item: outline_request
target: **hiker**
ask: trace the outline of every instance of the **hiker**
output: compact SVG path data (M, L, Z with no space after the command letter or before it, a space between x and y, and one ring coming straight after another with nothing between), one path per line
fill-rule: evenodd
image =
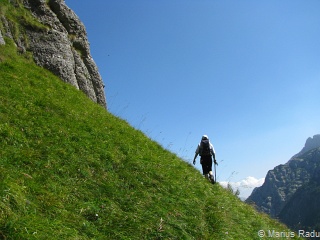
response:
M203 135L200 143L199 143L195 152L193 163L195 166L197 156L200 155L200 164L202 165L203 175L212 182L214 183L216 180L213 175L212 168L212 162L213 164L212 158L213 156L214 164L218 164L215 158L215 151L213 145L211 144L207 135Z

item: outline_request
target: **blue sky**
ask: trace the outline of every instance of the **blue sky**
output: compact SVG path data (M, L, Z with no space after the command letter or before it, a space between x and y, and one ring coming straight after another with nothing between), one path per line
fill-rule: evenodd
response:
M176 153L188 162L192 161L196 147L202 135L207 133L215 148L219 165L217 169L218 181L242 183L250 181L259 184L258 179L264 178L268 170L286 162L295 154L301 150L307 138L320 133L319 91L320 87L320 1L316 0L263 0L259 1L249 0L157 0L93 0L89 1L65 0L66 4L78 15L86 27L91 48L91 52L106 86L106 95L109 111L126 120L134 127L142 131L168 149ZM198 158L196 168L201 169Z

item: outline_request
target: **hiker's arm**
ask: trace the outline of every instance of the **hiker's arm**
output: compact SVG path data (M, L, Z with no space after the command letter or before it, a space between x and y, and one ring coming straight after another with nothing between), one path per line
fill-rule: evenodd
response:
M218 165L218 164L215 157L215 152L213 152L213 156L214 164Z
M197 155L198 157L199 151L199 144L197 148L198 149L196 149L194 158L193 163L195 166Z
M215 157L215 152L213 152L213 156L214 164L218 165L218 164Z
M212 154L214 161L216 161L215 156L215 152L213 150Z
M215 164L218 165L217 161L216 160L215 151L213 145L211 149L211 153L213 157L213 159Z
M194 166L196 163L196 159L198 155L198 153L196 151L193 162Z

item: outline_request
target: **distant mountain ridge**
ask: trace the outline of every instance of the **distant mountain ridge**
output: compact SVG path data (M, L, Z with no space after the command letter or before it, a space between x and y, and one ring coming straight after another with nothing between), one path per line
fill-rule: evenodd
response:
M309 137L306 141L305 145L301 151L297 154L293 156L293 158L298 157L310 150L311 150L315 148L320 147L320 134L317 134L312 137Z
M313 136L313 138L308 138L302 150L291 158L287 163L277 166L272 170L267 173L264 184L260 187L254 189L251 195L247 198L246 202L250 203L254 203L259 210L268 214L272 217L278 217L281 213L281 218L284 223L290 219L289 227L298 226L291 221L298 221L302 220L298 218L286 217L292 213L292 210L288 204L295 206L294 210L298 208L297 203L300 201L301 206L307 204L301 202L301 194L303 191L303 195L310 195L305 191L308 189L314 191L309 186L320 183L319 179L320 167L320 135L318 134ZM290 201L296 200L290 203L290 202Z

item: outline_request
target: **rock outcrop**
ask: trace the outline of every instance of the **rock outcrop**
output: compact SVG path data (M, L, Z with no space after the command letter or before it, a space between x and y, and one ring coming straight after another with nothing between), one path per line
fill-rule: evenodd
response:
M103 82L97 67L90 54L90 48L85 27L74 12L65 4L64 0L23 0L23 7L29 10L37 21L45 27L37 28L24 23L25 32L20 34L27 35L22 37L13 37L12 28L6 18L2 16L2 24L4 31L3 35L10 37L15 40L17 47L22 52L31 51L35 61L38 65L47 69L54 73L64 81L71 84L85 93L88 97L102 106L106 107L106 102ZM21 5L19 1L10 1L18 7ZM0 33L0 45L3 40Z
M277 217L291 198L296 192L300 188L311 181L320 171L320 141L318 143L319 135L315 135L314 137L307 140L303 149L289 160L286 164L280 165L269 171L266 176L264 184L260 187L254 189L251 195L247 198L246 202L255 204L259 210L268 214L273 217Z

